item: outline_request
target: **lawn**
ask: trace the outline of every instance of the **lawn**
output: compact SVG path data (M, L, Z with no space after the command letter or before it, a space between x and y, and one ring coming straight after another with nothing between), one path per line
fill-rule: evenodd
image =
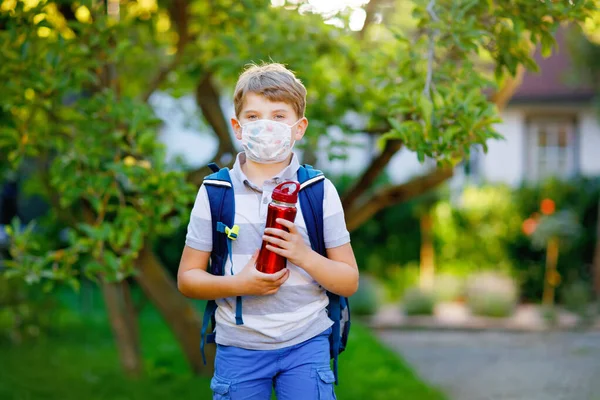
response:
M139 399L149 400L175 398L179 400L192 399L197 400L210 399L209 378L191 376L182 356L169 331L155 311L148 305L143 310L140 317L142 344L146 374L141 380L129 381L121 375L117 355L109 327L102 309L98 309L81 314L72 310L57 313L54 332L35 342L20 346L10 345L6 342L0 342L0 399L26 400L31 399L108 399L112 400ZM440 393L421 382L403 361L377 341L370 331L355 323L352 331L348 350L340 356L340 384L336 389L338 399L391 399L430 400L445 399Z

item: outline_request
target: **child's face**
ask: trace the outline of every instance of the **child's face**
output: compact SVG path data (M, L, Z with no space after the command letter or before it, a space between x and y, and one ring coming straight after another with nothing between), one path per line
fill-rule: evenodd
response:
M242 140L242 132L241 125L257 120L266 119L284 123L291 126L297 122L299 118L291 105L284 102L273 102L258 94L254 93L247 93L243 106L238 117L240 119L232 118L231 123L238 140ZM304 116L297 124L292 127L292 140L297 141L302 138L308 125L308 121Z

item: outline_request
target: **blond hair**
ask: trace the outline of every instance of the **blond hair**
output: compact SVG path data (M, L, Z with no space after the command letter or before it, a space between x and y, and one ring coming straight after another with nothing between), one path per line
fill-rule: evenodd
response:
M291 105L299 118L304 116L306 105L306 88L299 79L295 77L294 73L281 64L277 63L267 63L260 65L252 64L241 74L236 85L234 93L234 102L235 112L238 117L242 110L245 99L246 93L254 93L263 96L270 101L276 102L277 101L286 103Z

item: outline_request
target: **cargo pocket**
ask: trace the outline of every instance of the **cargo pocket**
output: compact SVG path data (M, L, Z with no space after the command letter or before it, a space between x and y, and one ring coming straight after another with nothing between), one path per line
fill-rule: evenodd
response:
M214 376L211 381L210 387L213 392L213 400L231 400L230 393L230 383L219 378Z
M318 380L318 400L335 400L336 398L334 390L334 384L335 380L333 372L329 369L321 369L317 370Z

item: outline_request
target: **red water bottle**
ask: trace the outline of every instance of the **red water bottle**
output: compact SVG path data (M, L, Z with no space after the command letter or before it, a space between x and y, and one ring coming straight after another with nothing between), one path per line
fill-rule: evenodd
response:
M292 181L286 181L277 186L272 193L272 201L268 206L268 210L266 224L266 228L275 228L287 231L290 231L282 225L275 222L278 217L289 221L294 222L297 212L296 204L298 199L298 194L300 187L299 183ZM262 246L257 259L256 267L260 272L272 274L277 272L286 267L287 259L265 248L268 243L263 241Z

